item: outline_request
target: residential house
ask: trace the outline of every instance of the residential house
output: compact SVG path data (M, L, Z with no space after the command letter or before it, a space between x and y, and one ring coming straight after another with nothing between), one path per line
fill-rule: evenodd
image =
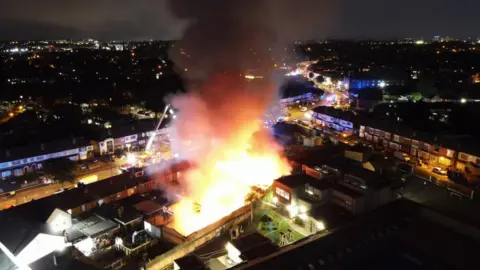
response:
M313 109L312 121L319 125L323 127L342 134L349 135L353 134L355 130L356 117L354 113L337 109L330 107L325 106L321 106Z
M88 158L93 155L93 145L89 142L80 138L72 138L63 140L46 143L42 143L38 145L28 145L21 147L6 149L2 149L0 152L0 178L6 178L10 176L19 176L42 167L42 163L48 160L58 158L68 158L72 160L83 160Z

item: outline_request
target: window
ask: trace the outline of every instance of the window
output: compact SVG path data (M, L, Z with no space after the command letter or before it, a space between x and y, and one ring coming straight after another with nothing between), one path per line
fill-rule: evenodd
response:
M418 148L419 145L419 141L415 140L412 140L412 147Z
M423 149L428 150L426 151L430 151L430 145L426 143L424 143L424 145Z
M398 135L394 135L393 138L394 141L396 142L400 142L400 137Z
M434 149L433 151L438 153L440 151L440 147L436 145L435 144Z
M452 158L454 154L454 151L449 149L447 149L447 151L446 156L450 158Z
M391 138L391 133L385 132L384 134L384 138L390 140Z
M282 197L287 200L290 200L290 194L282 189L278 187L276 187L276 194Z

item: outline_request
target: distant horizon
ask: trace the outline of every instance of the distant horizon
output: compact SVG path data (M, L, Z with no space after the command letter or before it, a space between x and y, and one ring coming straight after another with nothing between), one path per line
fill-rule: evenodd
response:
M180 39L153 39L148 38L140 39L98 39L90 37L84 38L56 38L34 39L0 39L0 43L11 42L23 42L48 41L52 42L59 41L85 41L92 40L102 42L146 42L150 41L163 42L168 42L179 41ZM306 42L311 41L315 42L328 41L388 41L419 40L426 40L424 41L434 40L437 35L429 37L397 37L385 38L363 37L352 38L340 37L331 37L315 39L296 39L290 42ZM450 41L461 41L476 40L480 40L480 35L477 37L472 36L470 37L445 36L437 36L442 38L448 38L453 39Z
M434 36L453 36L463 39L479 35L475 26L480 24L479 12L480 0L464 0L459 3L449 0L406 0L402 1L368 0L361 1L355 0L262 0L264 18L263 23L273 26L275 31L283 37L321 39L385 40L400 39L408 37L429 39ZM181 38L189 20L176 17L166 0L149 0L133 3L127 0L105 1L86 0L82 1L32 0L19 0L15 1L6 1L0 10L0 40L30 40L77 39L83 37L90 37L101 40L173 40ZM218 7L215 2L207 0L200 5L195 1L171 1L188 3L195 10L208 7L206 12L213 7Z

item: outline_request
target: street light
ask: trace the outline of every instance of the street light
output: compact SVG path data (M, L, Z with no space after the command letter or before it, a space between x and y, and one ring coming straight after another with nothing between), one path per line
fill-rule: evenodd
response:
M467 103L467 99L465 98L461 98L460 102L463 104Z

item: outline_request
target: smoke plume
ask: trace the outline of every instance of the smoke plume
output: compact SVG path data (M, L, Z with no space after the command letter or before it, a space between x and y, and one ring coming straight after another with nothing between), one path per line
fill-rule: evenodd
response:
M274 64L278 64L288 46L297 38L308 38L325 32L332 16L327 16L335 13L331 6L327 8L322 0L243 0L239 1L219 0L171 0L168 5L175 16L187 22L183 37L170 52L170 56L184 76L190 87L188 95L174 97L172 103L180 112L177 122L177 136L185 141L192 141L204 156L204 149L198 144L207 143L210 139L229 140L240 129L246 126L253 125L252 121L259 121L269 106L277 97L277 87L271 79L271 72ZM247 83L242 76L248 70L253 70L266 77L263 82Z
M184 224L208 224L242 206L250 186L261 184L268 185L276 178L289 173L289 166L281 157L279 148L263 126L263 118L272 102L277 98L277 89L272 80L270 75L285 52L285 45L295 38L304 38L308 28L312 29L314 20L319 20L306 11L313 7L319 8L318 0L300 0L294 1L272 0L241 0L237 1L221 0L170 0L169 5L174 15L188 23L182 39L173 46L170 56L184 76L189 85L188 94L174 96L171 102L178 112L173 128L175 141L174 149L181 158L194 162L198 167L186 175L185 193L190 199L215 210L193 222L191 218L179 212L185 212L189 207L177 211L176 218L180 224L184 220ZM247 81L244 76L247 71L259 73L264 76L263 80ZM183 232L194 230L183 227Z

